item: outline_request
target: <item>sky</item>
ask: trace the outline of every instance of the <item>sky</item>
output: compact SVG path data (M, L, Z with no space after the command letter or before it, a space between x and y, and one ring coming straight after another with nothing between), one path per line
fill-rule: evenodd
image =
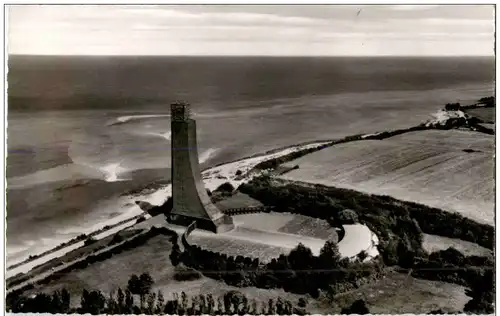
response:
M137 5L9 5L8 9L7 48L9 54L46 55L229 55L316 56L490 56L494 55L494 5L477 5L473 6L457 5L389 5L385 6L365 5L160 5L153 6Z

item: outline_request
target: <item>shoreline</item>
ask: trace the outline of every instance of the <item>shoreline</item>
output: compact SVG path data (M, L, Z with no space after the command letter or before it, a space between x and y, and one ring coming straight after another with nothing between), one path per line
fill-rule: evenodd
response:
M22 261L11 265L6 268L7 272L23 266L37 260L41 259L66 248L70 248L76 244L84 242L88 238L103 234L121 225L138 219L140 217L145 215L142 213L115 223L109 224L99 229L86 234L82 234L41 253L33 255ZM293 145L285 146L279 148L275 148L270 150L234 160L218 164L214 166L203 169L202 174L212 171L212 172L235 163L243 163L248 160L267 157L282 152L283 155L289 154L285 151L293 149L299 150L303 147L313 145L320 145L326 141L319 140L313 140ZM121 196L128 196L132 198L141 198L146 199L169 187L171 183L170 182L163 184L158 184L154 183L139 190L139 192L125 192L119 195ZM140 194L140 192L145 190L152 191L145 194ZM167 200L169 195L165 195L165 201ZM66 252L72 251L71 249ZM14 277L13 275L8 278Z
M136 220L140 217L145 215L144 214L140 214L134 216L130 218L125 219L113 224L106 225L100 229L87 234L82 234L69 240L69 241L63 243L53 248L36 255L30 255L29 258L17 263L11 265L6 268L6 271L9 271L18 267L26 264L57 251L73 245L80 242L83 242L89 238L95 237L95 236L108 231L119 226L124 224L130 221Z
M426 129L439 129L439 126L433 126L424 123L414 127L392 131L386 131L368 134L357 134L334 140L313 140L272 149L267 151L215 165L202 170L202 176L206 188L212 191L218 187L221 183L230 182L236 188L242 183L250 181L253 177L267 170L259 170L258 166L262 163L279 159L285 159L289 158L291 154L307 151L305 154L344 142L369 139L376 139L380 140L386 138L402 133L416 131ZM25 265L35 260L38 260L56 252L72 246L90 237L105 233L120 225L134 220L145 214L143 213L130 218L124 219L116 223L109 224L100 229L87 234L83 237L79 236L57 246L40 254L31 256L27 259L7 267L7 272ZM121 194L120 196L127 196L131 198L141 198L156 206L161 206L168 198L171 194L171 186L170 181L166 184L153 183L139 190L133 192L129 191ZM164 201L159 204L152 201L158 196L163 197L157 199ZM238 170L244 175L239 177L235 175ZM140 193L147 190L147 193Z

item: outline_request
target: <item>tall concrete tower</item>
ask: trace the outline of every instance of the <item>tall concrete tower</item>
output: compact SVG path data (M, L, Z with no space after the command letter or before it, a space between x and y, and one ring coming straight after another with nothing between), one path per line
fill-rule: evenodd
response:
M231 217L222 213L211 201L203 184L199 162L197 147L196 128L196 124L195 120L191 119L189 105L185 103L173 103L171 107L171 172L173 208L169 216L168 221L175 224L186 226L196 220L198 228L211 231L215 233L226 231L234 227L233 222Z

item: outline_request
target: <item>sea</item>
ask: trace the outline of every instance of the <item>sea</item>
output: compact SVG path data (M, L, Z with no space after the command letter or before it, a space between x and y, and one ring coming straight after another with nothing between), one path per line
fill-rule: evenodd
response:
M140 199L141 188L168 182L170 175L170 129L169 104L175 101L190 102L197 125L199 157L203 168L277 148L314 140L335 139L349 135L409 127L424 121L448 102L474 103L478 98L494 95L495 75L493 57L462 58L378 57L142 57L66 56L8 56L7 161L7 265L14 264L77 236L141 213L134 201Z

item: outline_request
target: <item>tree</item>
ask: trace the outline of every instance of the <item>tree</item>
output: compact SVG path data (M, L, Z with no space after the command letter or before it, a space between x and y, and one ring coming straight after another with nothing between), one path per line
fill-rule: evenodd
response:
M140 283L139 278L137 275L133 274L128 281L128 284L127 289L133 294L140 294Z
M249 314L254 315L255 315L259 314L258 305L258 303L256 299L254 299L256 298L252 299L251 306L251 310L250 308Z
M354 224L358 222L358 214L353 210L349 209L345 209L340 212L339 213L338 217L340 222L343 224Z
M173 293L173 300L169 300L165 305L165 309L164 310L167 315L180 314L181 314L179 306L179 297L177 293Z
M470 289L466 291L466 295L467 295L473 298L464 306L464 311L466 312L478 314L489 314L494 312L493 304L495 295L494 275L492 270L486 270L478 276L470 281Z
M85 305L86 306L88 305L87 301L89 298L89 292L85 289L83 289L81 298L80 299L80 304L82 311Z
M341 314L359 314L357 315L369 314L369 311L366 305L365 301L360 299L353 302L352 305L348 308L343 308L341 312Z
M182 314L179 312L178 305L178 301L176 300L169 300L165 305L164 311L166 315Z
M191 302L190 314L195 315L199 314L197 308L199 305L199 297L195 295L195 296L192 297Z
M214 312L215 302L212 294L207 294L206 299L206 313L211 315Z
M217 300L217 304L218 306L217 308L219 313L222 314L229 314L230 312L230 311L225 309L224 306L223 298L219 296Z
M305 315L306 313L306 308L308 303L306 299L304 298L299 298L298 302L297 307L293 309L293 314L301 315Z
M153 293L149 293L147 297L147 313L150 314L150 315L155 313L155 307L156 297L156 293L152 292Z
M188 299L186 294L183 290L181 293L181 304L179 313L181 314L186 312L188 308Z
M136 222L137 224L145 221L147 219L143 216L142 216L140 217L136 220Z
M342 258L337 243L334 242L330 240L329 240L327 241L326 241L324 246L321 248L319 257L320 261L320 264L322 268L326 269L338 267L339 264Z
M97 241L92 237L88 237L84 242L84 246L87 246L91 245Z
M146 297L144 294L140 294L139 298L140 300L140 312L143 313L144 313L146 308L145 309Z
M61 307L62 307L60 312L63 313L68 313L70 309L70 303L71 299L70 294L66 288L63 288L61 292L61 299L62 303Z
M364 250L361 251L361 252L357 254L357 258L358 258L360 262L362 262L368 257L368 253Z
M62 300L59 291L54 291L56 292L53 292L50 304L50 309L51 313L60 313L62 310Z
M105 307L106 299L103 294L99 291L93 291L89 292L85 290L82 294L81 309L82 313L99 314L103 313Z
M276 303L276 314L280 315L284 315L285 313L285 305L283 299L280 297L278 297Z
M43 293L38 293L35 297L20 301L24 301L24 306L21 302L18 306L22 312L51 313L52 305L52 298L50 295Z
M207 301L205 295L201 294L199 296L199 313L202 314L207 314Z
M231 291L224 294L223 298L224 302L224 309L227 314L230 314L231 312L235 313L236 312L231 310L232 303L231 296Z
M284 306L285 306L284 310L284 314L287 315L291 315L293 312L293 305L289 300L285 300L285 302Z
M267 314L270 315L275 315L276 313L276 307L273 299L271 297L268 301L268 307Z
M460 110L460 107L461 109L460 103L447 103L445 106L445 110L448 111L456 111Z
M238 314L243 315L245 315L249 313L250 308L248 300L246 296L244 295L243 294L242 300L238 306L237 310Z
M487 107L494 107L495 105L495 97L493 96L489 96L491 97L484 97L480 99L479 99L478 103L483 104Z
M114 297L114 293L112 290L109 294L109 297L106 302L107 308L106 307L106 312L110 314L114 314L119 312L118 304L115 299Z
M233 185L229 182L226 182L222 184L214 191L216 191L230 193L234 191L235 189Z
M128 314L132 313L134 305L134 299L132 293L129 289L126 289L125 294L125 308Z
M297 270L309 270L312 266L313 257L314 257L310 248L308 248L301 243L299 243L298 246L291 250L290 254L288 256L288 261L292 269Z
M157 302L156 309L154 313L157 314L162 314L165 308L165 301L164 296L161 290L158 290L157 298Z
M147 273L143 273L139 278L138 291L140 295L145 295L149 293L154 283L153 278Z
M125 306L125 296L121 288L118 288L117 297L117 304L119 313L123 313L123 310Z
M174 243L172 250L169 256L170 259L173 266L175 267L180 264L181 258L180 260L182 253L178 244L176 243Z

